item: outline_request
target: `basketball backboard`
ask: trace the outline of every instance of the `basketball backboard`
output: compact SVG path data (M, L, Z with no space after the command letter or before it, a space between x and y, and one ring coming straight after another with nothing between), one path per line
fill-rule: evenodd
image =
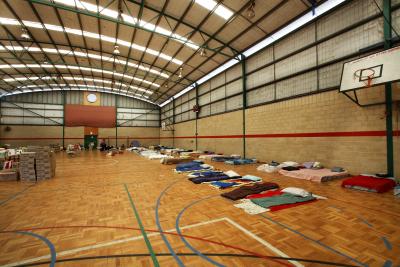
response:
M400 80L400 46L393 48L344 63L342 73L340 88L340 92L343 92L373 86L389 82Z

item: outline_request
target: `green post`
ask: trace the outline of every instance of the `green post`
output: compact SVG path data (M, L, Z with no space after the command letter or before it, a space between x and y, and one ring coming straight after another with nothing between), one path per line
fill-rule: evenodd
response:
M62 92L63 104L63 116L62 133L62 146L64 149L65 145L65 108L66 96L66 92L64 91L60 91Z
M243 135L242 139L243 143L243 158L246 158L246 136L245 138L246 132L246 118L245 120L246 113L245 115L247 104L247 97L246 90L247 92L246 85L246 77L247 79L246 72L246 58L243 54L239 57L241 58L242 74L242 96L243 100L242 115L242 122L243 126L242 127L243 131Z
M198 122L199 112L195 112L195 146L196 152L198 149ZM198 86L196 82L195 85L195 105L198 106Z
M394 174L393 146L393 133L392 110L392 85L390 81L385 84L385 91L386 113L386 135L387 157L387 174L392 177ZM391 13L391 0L384 0L383 3L384 27L384 48L387 49L391 48L392 44L391 43L392 36Z
M172 112L173 110L172 123L173 128L172 131L172 147L175 147L175 134L174 130L175 126L174 123L175 125L175 98L173 98L172 103L173 108Z
M118 106L118 95L115 95L115 112L116 116L115 129L115 136L116 148L118 148L118 122L117 118L118 114L117 110Z

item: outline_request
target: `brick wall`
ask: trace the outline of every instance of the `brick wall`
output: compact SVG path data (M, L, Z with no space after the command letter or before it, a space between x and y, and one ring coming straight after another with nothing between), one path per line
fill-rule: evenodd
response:
M263 161L275 160L280 161L291 160L300 162L309 161L321 161L326 167L342 166L354 173L373 172L386 172L386 164L385 111L385 105L366 107L359 107L337 91L331 91L246 109L246 157L255 157ZM208 150L228 154L242 154L242 111L235 111L198 120L198 150ZM193 138L195 134L195 121L175 124L175 146L184 148L193 149ZM377 87L360 91L360 100L364 103L375 103L384 100L384 89ZM395 131L399 131L400 89L395 86L393 91L395 100L393 110L393 125ZM400 177L400 136L394 136L395 164L395 174ZM172 144L172 139L163 139L162 144ZM170 132L161 132L162 137L171 137ZM290 136L279 136L281 134Z

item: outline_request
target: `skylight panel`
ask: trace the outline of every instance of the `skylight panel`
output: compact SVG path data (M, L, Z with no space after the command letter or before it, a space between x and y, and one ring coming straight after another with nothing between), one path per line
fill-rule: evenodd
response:
M99 39L99 38L103 41L128 47L132 47L132 48L143 52L148 53L172 62L178 65L182 65L183 61L177 59L165 54L159 52L136 44L132 44L126 41L103 35L98 35L100 34L84 31L78 29L64 28L65 32L76 35L83 36L90 38ZM20 24L17 19L12 19L0 17L0 24L5 25L21 25L21 26L38 28L43 29L45 28L50 31L58 31L63 32L63 27L57 25L47 24L43 25L37 22L28 21L24 20L22 21L23 25Z
M78 0L53 0L53 2L64 5L79 8L77 9L85 10L91 12L97 13L99 11L101 15L109 17L114 19L118 19L120 14L117 11L99 6L86 2ZM138 25L150 31L154 31L154 32L168 36L172 35L171 31L159 26L157 26L149 22L143 21L145 20L140 20ZM177 34L174 34L174 38L178 41L196 50L200 47L198 45L190 41L186 38ZM125 14L121 14L122 20L127 23L136 24L138 21L138 19L131 16ZM217 14L217 11L223 14L230 10L224 11L218 11L219 7L225 8L219 5L216 11Z
M128 87L134 90L137 90L151 95L151 94L155 93L153 91L142 88L132 85L128 85L118 82L114 82L110 80L99 79L97 78L84 77L70 76L66 76L62 75L61 77L41 76L43 77L34 76L24 77L20 77L4 78L3 81L8 82L23 81L27 81L27 80L31 81L46 80L53 80L57 78L60 78L64 80L80 81L99 82L97 83L113 84L113 83L118 86L124 87ZM34 85L25 85L28 86L36 86ZM17 88L21 88L24 86L21 86Z
M216 8L215 13L216 14L221 17L227 20L233 15L233 12L221 4ZM217 2L213 0L195 0L196 3L205 8L211 11L214 9L217 4Z
M2 64L4 65L0 65L0 68L6 69L9 68L46 68L53 69L51 68L63 69L80 70L93 72L102 73L106 73L112 75L129 79L145 83L158 88L161 85L146 80L129 75L116 72L93 68L76 66L68 65L57 64L53 66L54 65L48 64L25 64L27 65L21 64Z

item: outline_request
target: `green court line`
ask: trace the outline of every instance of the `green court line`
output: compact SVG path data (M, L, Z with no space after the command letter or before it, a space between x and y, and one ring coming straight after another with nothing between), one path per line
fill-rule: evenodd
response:
M129 192L128 188L126 184L124 184L125 189L128 195L128 197L130 201L130 203L135 214L135 216L137 220L142 234L146 244L151 256L154 266L158 267L160 266L152 247L142 223L138 212L136 208L132 198Z

